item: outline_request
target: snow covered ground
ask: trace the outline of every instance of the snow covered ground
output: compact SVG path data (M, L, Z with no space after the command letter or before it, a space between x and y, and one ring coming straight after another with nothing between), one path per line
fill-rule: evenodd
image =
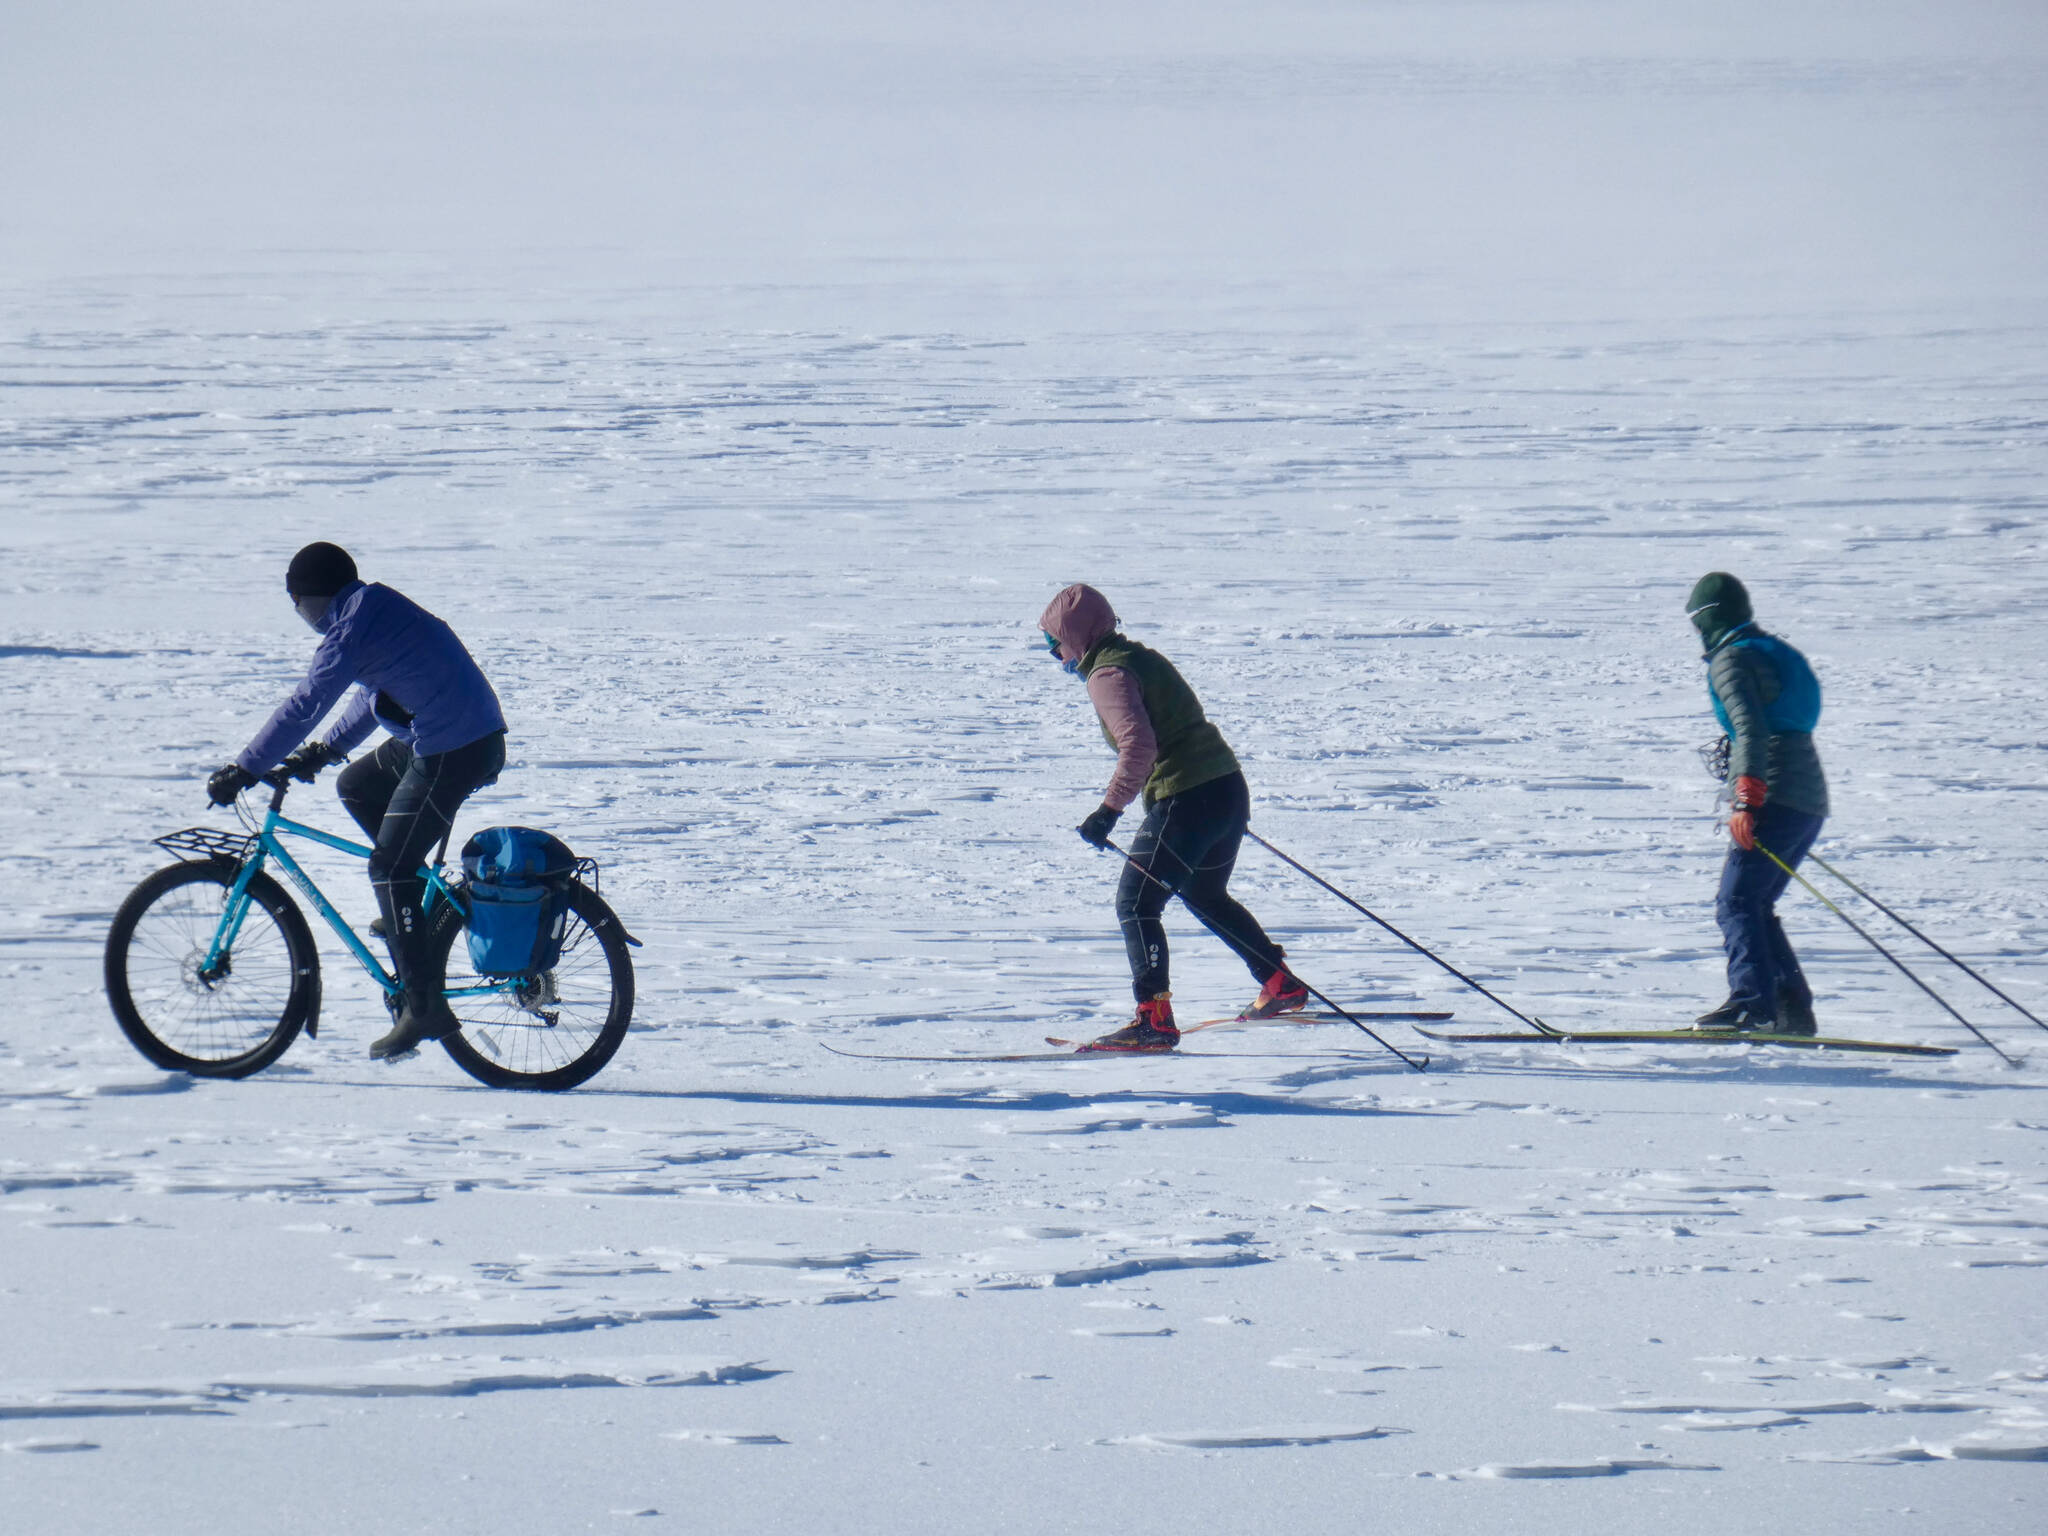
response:
M1735 569L1822 674L1835 815L1822 851L2048 1017L2042 538L2048 453L2042 28L2031 6L1732 9L1712 24L1633 5L608 9L448 3L291 18L220 4L179 30L147 8L83 7L0 22L0 139L11 145L0 301L0 974L0 1508L20 1531L819 1531L1594 1530L2039 1531L2048 1465L2048 1058L2032 1025L1927 971L2022 1067L2007 1068L1803 894L1785 903L1830 1031L1958 1047L1931 1061L1707 1047L1432 1047L1421 1074L1337 1027L1215 1031L1176 1060L904 1065L826 1052L1007 1050L1117 1022L1128 1005L1107 860L1073 838L1109 769L1080 690L1036 648L1035 614L1061 583L1089 579L1185 670L1247 764L1258 830L1535 1014L1583 1028L1666 1027L1722 995L1710 896L1721 844L1693 747L1713 733L1681 597L1704 570ZM464 821L542 823L605 862L607 894L641 938L637 1029L601 1077L563 1098L486 1091L437 1055L374 1070L362 1054L382 1011L330 939L322 1034L245 1083L164 1078L118 1036L98 985L106 921L168 829L209 821L200 782L248 738L312 649L278 588L291 549L324 536L453 621L501 688L513 766ZM1513 1023L1254 848L1239 888L1316 984L1350 1006L1457 1008L1461 1024ZM1185 1018L1234 1012L1247 978L1176 913L1176 998ZM312 862L362 921L357 866ZM293 802L340 830L327 788Z

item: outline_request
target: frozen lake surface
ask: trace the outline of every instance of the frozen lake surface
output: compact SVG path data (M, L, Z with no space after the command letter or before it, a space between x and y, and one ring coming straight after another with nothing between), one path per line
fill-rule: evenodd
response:
M824 1051L1003 1051L1119 1023L1129 1006L1110 864L1073 837L1110 767L1081 691L1043 656L1033 620L1060 584L1087 579L1184 670L1246 764L1256 829L1527 1010L1572 1028L1669 1028L1723 996L1711 895L1723 841L1693 748L1714 733L1682 597L1703 571L1732 569L1821 674L1834 816L1820 850L2045 1017L2048 311L2010 192L2040 178L2040 39L1995 6L1927 52L1911 6L1850 48L1818 23L1711 47L1630 7L1498 7L1492 41L1385 6L1253 24L1218 6L1176 41L1134 11L1087 44L892 8L884 24L805 47L732 31L686 110L759 130L674 172L702 248L629 195L650 139L595 155L598 109L562 107L532 174L588 217L590 241L503 230L474 183L431 205L439 138L375 201L340 160L309 161L340 210L175 178L248 216L221 234L185 199L147 234L148 186L71 213L50 170L103 152L54 137L0 284L0 869L0 972L0 1497L22 1530L560 1530L701 1525L727 1531L1353 1530L1375 1515L1413 1530L2038 1531L2048 1456L2048 1072L2032 1025L1927 971L2022 1067L2007 1068L1803 893L1783 905L1830 1032L1958 1047L1933 1061L1705 1046L1434 1047L1421 1074L1337 1027L1215 1031L1177 1060L888 1064ZM544 824L605 864L605 893L640 938L637 1027L603 1075L562 1098L486 1091L437 1054L373 1069L382 1009L328 938L322 1035L240 1084L164 1077L121 1040L99 986L107 919L174 827L227 823L201 789L300 673L313 645L278 590L290 551L321 537L453 622L500 689L512 764L461 822ZM1350 1007L1457 1009L1460 1025L1513 1022L1253 848L1237 885L1313 983ZM1233 1013L1251 994L1243 971L1175 909L1175 998L1184 1018ZM230 106L184 130L269 188L284 151L237 135ZM452 4L424 40L489 124L507 87L455 47ZM636 12L562 67L682 47L669 24ZM493 46L532 65L567 24L519 6ZM1690 191L1662 189L1642 131L1718 124L1671 155ZM351 918L373 913L358 865L314 856ZM624 88L607 110L644 129L687 111ZM44 38L49 109L89 48ZM739 165L789 200L726 205ZM1732 220L1768 192L1784 242ZM293 810L341 831L326 783ZM1492 244L1486 202L1526 194ZM287 119L330 149L337 118Z

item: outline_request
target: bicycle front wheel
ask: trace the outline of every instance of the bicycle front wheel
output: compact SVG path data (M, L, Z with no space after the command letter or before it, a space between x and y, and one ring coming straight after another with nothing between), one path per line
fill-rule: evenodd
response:
M555 969L528 977L509 978L478 975L470 966L467 945L455 942L467 929L461 912L444 906L430 936L433 959L443 964L449 992L485 987L493 990L448 998L462 1028L442 1041L449 1055L466 1071L489 1086L561 1091L584 1083L610 1060L625 1037L634 1004L634 975L623 928L609 907L580 881L570 886L568 922L561 956Z
M225 1079L247 1076L273 1063L317 1014L320 993L317 952L303 916L273 879L259 872L250 883L248 908L233 946L211 966L207 963L240 867L224 859L174 864L145 879L121 905L109 930L104 961L105 984L115 1017L126 1037L150 1061L163 1069Z

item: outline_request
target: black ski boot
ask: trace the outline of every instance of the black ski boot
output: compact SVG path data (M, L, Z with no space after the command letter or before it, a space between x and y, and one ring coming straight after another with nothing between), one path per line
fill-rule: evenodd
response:
M1694 1029L1703 1032L1727 1032L1772 1031L1776 1026L1775 1016L1761 1010L1752 1002L1732 997L1717 1008L1695 1019Z
M1798 995L1787 985L1778 988L1775 1027L1777 1032L1786 1035L1813 1037L1817 1035L1817 1024L1811 994Z

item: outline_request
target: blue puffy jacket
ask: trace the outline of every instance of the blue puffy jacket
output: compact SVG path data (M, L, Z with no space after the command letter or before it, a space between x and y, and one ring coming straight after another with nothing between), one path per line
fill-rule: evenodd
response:
M335 596L324 634L307 675L235 761L249 773L260 774L275 766L322 720L352 684L359 689L323 741L336 754L347 754L380 725L424 756L449 751L506 728L496 693L452 629L443 621L387 586L354 582Z
M1813 737L1821 712L1821 688L1805 657L1794 647L1756 628L1753 621L1730 631L1708 652L1710 697L1715 714L1731 744L1728 784L1745 775L1766 781L1769 802L1820 816L1830 813L1826 783Z

